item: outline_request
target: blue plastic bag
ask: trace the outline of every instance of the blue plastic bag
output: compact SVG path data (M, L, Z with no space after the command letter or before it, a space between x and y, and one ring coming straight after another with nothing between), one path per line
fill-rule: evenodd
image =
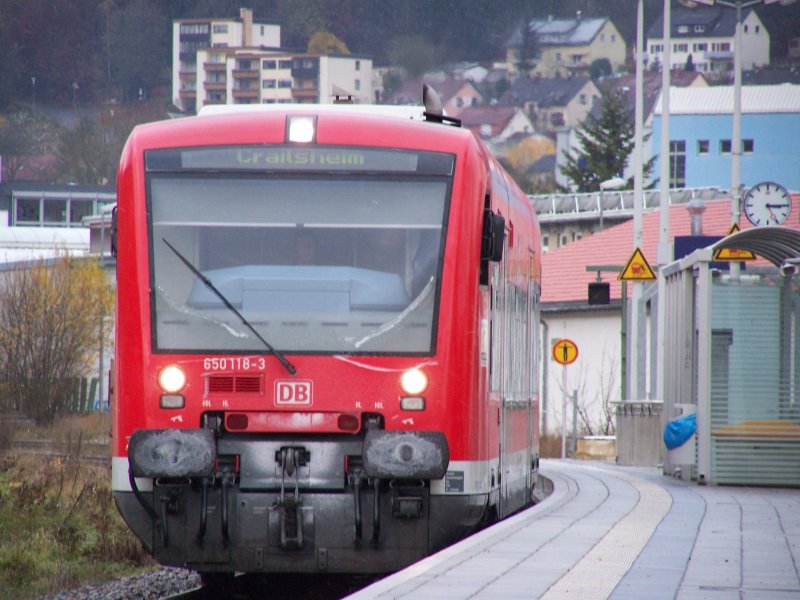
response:
M696 414L693 413L684 417L680 418L669 423L665 428L663 438L667 449L672 450L684 444L696 431L697 427Z

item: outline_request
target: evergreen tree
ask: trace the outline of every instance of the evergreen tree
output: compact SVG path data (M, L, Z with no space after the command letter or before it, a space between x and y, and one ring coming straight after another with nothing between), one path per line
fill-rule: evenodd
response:
M600 183L609 179L622 176L634 147L634 126L632 114L627 111L619 92L608 92L602 98L599 118L590 114L576 133L580 149L563 151L567 163L561 167L561 172L579 192L587 192L598 191ZM654 157L644 165L644 179L648 178L652 170ZM630 177L626 183L626 188L632 188L634 178Z

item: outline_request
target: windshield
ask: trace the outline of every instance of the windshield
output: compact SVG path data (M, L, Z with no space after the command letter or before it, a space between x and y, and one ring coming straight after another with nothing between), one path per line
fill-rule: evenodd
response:
M391 174L336 174L250 173L241 174L175 173L152 174L149 180L154 343L156 351L221 352L261 352L266 349L259 336L281 352L426 354L433 351L438 287L450 177Z

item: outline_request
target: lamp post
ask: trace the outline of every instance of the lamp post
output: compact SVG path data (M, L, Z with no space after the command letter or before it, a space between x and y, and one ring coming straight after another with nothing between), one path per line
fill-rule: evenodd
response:
M621 189L626 184L625 180L620 177L613 177L604 181L599 184L600 191L599 214L600 221L599 223L600 231L602 231L604 227L603 219L604 201L604 193L605 191Z
M785 6L791 4L796 0L680 0L681 4L690 8L694 8L699 4L710 6L716 4L722 7L732 8L736 9L736 18L734 34L734 67L733 116L731 150L732 163L731 168L731 225L738 224L740 214L741 196L741 179L740 175L741 153L741 94L742 60L741 54L742 40L742 9L761 4L772 4L779 2ZM740 271L738 262L731 262L730 267L730 277L735 280L739 278Z

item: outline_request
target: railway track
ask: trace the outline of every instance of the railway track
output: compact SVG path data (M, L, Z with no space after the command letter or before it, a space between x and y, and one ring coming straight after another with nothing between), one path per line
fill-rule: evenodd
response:
M60 458L65 459L76 454L74 449L63 450L57 447L57 444L50 440L38 439L19 439L12 442L11 447L16 453L55 459ZM100 465L110 465L111 460L108 450L107 444L103 443L89 442L83 442L82 450L78 457L84 461ZM89 451L83 454L84 449Z

